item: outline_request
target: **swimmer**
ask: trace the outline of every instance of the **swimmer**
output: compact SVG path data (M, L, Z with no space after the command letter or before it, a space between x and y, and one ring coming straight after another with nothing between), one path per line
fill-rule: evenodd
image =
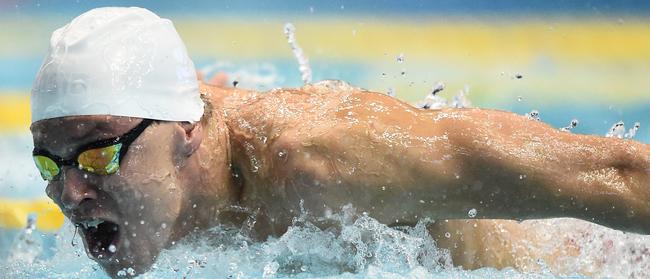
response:
M567 133L513 113L483 109L456 109L422 110L385 95L358 89L341 82L322 82L295 89L280 89L259 93L239 88L209 86L198 81L194 67L181 40L171 22L141 8L97 8L83 14L52 34L49 53L38 73L32 91L32 126L35 163L47 184L46 193L80 231L87 252L111 277L130 267L140 274L150 268L160 251L193 232L219 225L241 225L250 214L257 214L253 233L260 239L270 235L281 235L304 210L316 218L350 205L387 225L413 225L420 219L502 219L521 220L561 217L576 218L626 231L650 235L650 146L635 141Z

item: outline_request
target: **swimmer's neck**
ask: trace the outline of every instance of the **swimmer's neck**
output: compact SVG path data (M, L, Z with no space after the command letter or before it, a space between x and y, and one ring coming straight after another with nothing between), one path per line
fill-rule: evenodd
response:
M204 101L209 102L208 108L212 113L207 122L201 156L215 157L219 162L211 163L212 168L205 168L201 175L207 187L216 191L200 194L213 199L205 206L217 214L213 218L217 220L216 225L223 225L244 228L251 218L255 219L255 226L250 228L251 237L263 239L269 235L274 235L284 230L285 223L270 221L264 199L256 199L255 189L251 183L256 183L254 176L260 175L248 169L251 154L245 150L244 143L251 143L250 138L251 134L241 129L242 123L248 123L253 126L258 127L264 126L256 122L260 120L259 110L248 110L256 100L267 93L263 94L255 91L229 87L220 87L202 84L200 88ZM257 151L263 150L265 145L256 145L251 147ZM206 223L215 226L214 219ZM225 166L219 174L214 171ZM251 202L252 197L258 202Z
M237 107L244 97L254 94L249 91L217 87L204 84L200 84L201 97L206 103L206 117L198 123L201 127L202 140L200 145L193 155L188 158L180 168L186 171L180 171L183 175L184 185L189 185L180 198L184 201L182 211L175 227L172 241L176 241L194 231L206 229L217 225L237 223L242 217L227 213L239 204L241 189L238 180L231 169L232 163L232 155L229 131L225 117L227 109Z

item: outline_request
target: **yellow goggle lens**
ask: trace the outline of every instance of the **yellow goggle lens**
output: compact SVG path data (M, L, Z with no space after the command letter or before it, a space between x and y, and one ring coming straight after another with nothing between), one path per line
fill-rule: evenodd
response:
M58 175L60 170L56 163L51 159L47 157L39 155L35 155L37 156L33 156L33 158L38 169L43 179L48 181L53 180L54 177Z
M119 155L122 147L122 143L95 149L91 149L83 152L78 156L77 161L79 163L79 167L84 170L95 174L106 175L115 173L119 168Z

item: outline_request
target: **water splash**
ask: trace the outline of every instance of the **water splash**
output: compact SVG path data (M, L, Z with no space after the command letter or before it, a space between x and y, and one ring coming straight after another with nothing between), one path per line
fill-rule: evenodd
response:
M623 121L618 121L620 122L616 122L609 130L605 136L609 138L610 137L617 138L621 139L624 138L625 132L625 126Z
M430 93L425 97L425 99L416 103L415 106L422 109L439 109L447 107L447 100L444 98L436 95L441 92L445 89L445 84L442 82L438 82L432 89Z
M240 277L280 278L297 276L303 278L311 277L334 276L353 278L364 278L367 273L382 272L404 276L416 270L424 274L458 270L452 267L449 252L438 249L425 226L432 221L424 220L414 227L391 228L366 215L357 216L353 207L347 206L339 213L329 215L326 219L336 225L320 229L316 224L325 220L316 220L304 214L294 219L293 224L284 235L277 238L273 237L262 243L255 242L239 230L216 227L202 234L187 239L174 248L161 254L154 271L149 274L154 277L168 275L170 270L179 270L181 276ZM187 260L197 258L209 259L203 269L187 268Z
M301 74L302 81L306 84L310 83L312 78L312 72L310 67L309 62L302 49L298 45L295 36L296 27L291 23L286 23L284 27L284 33L286 37L294 55L298 61Z
M316 221L305 215L298 217L285 234L259 242L249 237L246 231L239 228L216 227L204 232L188 237L162 253L150 272L139 277L146 278L297 278L319 277L344 278L559 278L546 270L529 273L523 273L510 268L499 270L490 268L468 271L452 267L447 251L438 248L426 229L429 220L422 220L414 227L389 227L364 214L358 215L352 207L347 207L325 218L335 225L325 228L319 228ZM563 265L569 268L568 274L573 274L580 266L587 267L593 277L647 278L650 268L649 237L617 231L583 221L565 218L549 220L526 221L521 224L542 239L551 239L542 249L554 250L568 243L580 247L580 254L575 257L567 258ZM32 264L16 261L0 261L0 269L7 278L108 278L99 266L85 256L82 246L69 247L69 239L75 227L67 220L62 230L55 235L55 245L43 249L53 250L55 255L48 258L37 257ZM446 231L449 238L453 235ZM571 278L583 278L575 275Z
M632 129L631 127L628 132L624 135L626 137L624 138L633 139L635 137L637 132L640 127L640 123L636 121Z
M465 86L462 90L460 90L458 94L454 96L453 100L452 107L457 108L467 108L471 107L471 103L467 96L469 93L469 87L470 86L466 85Z
M565 127L560 128L561 131L566 132L571 132L572 129L576 128L579 123L580 122L576 119L572 119L569 125Z
M70 241L71 246L73 247L77 246L77 242L76 244L75 239L78 234L79 225L77 224L75 224L74 227L74 233Z
M18 262L28 264L33 263L42 253L42 241L36 234L36 215L30 214L27 218L27 225L13 242L10 254L8 260L12 262Z
M446 86L445 87L445 83L441 82L437 82L435 86L432 89L431 95L435 95L434 96L438 93L444 90Z
M389 87L386 93L388 96L392 97L396 97L396 94L393 88L391 87L390 89Z
M404 54L402 53L400 53L396 59L399 64L400 62L400 64L404 62Z
M525 114L525 116L529 119L539 121L541 121L540 116L540 114L538 110L533 110L530 112Z
M467 96L469 93L469 86L467 85L454 96L451 104L449 104L446 98L439 96L439 93L443 91L446 87L443 82L437 82L435 86L433 86L431 92L422 100L413 105L417 107L423 109L428 109L455 108L467 108L471 107L471 102Z

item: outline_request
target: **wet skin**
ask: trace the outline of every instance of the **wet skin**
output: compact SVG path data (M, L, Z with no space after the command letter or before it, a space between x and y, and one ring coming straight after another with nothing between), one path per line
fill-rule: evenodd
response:
M301 211L300 205L313 216L323 216L348 204L386 224L411 225L424 216L436 219L464 219L470 209L477 209L476 218L523 220L537 218L574 217L618 229L650 234L650 189L650 146L632 141L565 133L539 122L506 112L476 109L420 110L385 95L333 84L273 91L260 94L240 89L201 86L201 92L211 104L213 112L197 123L162 122L152 125L133 143L116 174L105 176L92 175L74 168L64 168L62 179L48 184L47 193L75 224L89 218L105 219L119 225L119 240L115 254L97 261L114 277L121 268L134 267L138 273L147 270L161 250L190 232L219 224L237 224L243 220L241 207L256 214L255 234L260 237L282 234ZM137 125L141 119L105 116L79 116L38 121L32 125L35 146L65 157L84 143L120 135Z

